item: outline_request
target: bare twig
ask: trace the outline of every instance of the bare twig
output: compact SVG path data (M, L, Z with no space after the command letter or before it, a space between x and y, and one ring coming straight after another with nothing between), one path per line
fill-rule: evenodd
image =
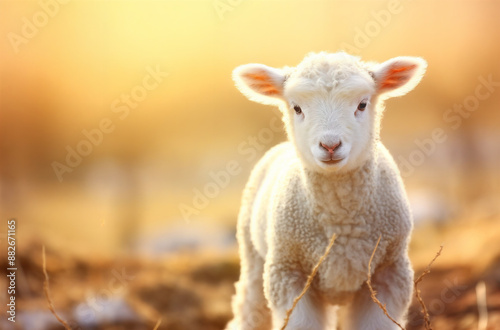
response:
M420 295L420 290L418 287L418 283L422 282L423 277L430 273L430 269L435 260L440 256L443 248L443 245L441 245L439 250L436 254L435 256L432 260L428 265L424 271L414 282L414 289L416 298L422 307L422 311L424 318L424 324L426 329L428 330L432 330L429 313L423 300Z
M162 320L160 319L162 318L159 318L153 330L157 330L158 329L160 325Z
M486 295L486 286L484 281L477 282L476 289L477 304L479 316L478 323L478 330L485 330L487 329L488 319L488 315Z
M372 300L376 303L388 318L401 329L405 330L404 329L397 321L390 316L387 310L385 305L380 302L376 296L376 291L372 288L371 281L371 264L374 256L379 244L381 239L381 235L380 235L370 258L368 266L368 278L366 282L368 287L370 291Z
M292 307L287 311L285 321L284 319L284 324L280 330L284 330L288 324L291 314L295 308L300 299L304 296L311 285L314 278L319 268L319 267L326 257L330 251L333 245L336 238L336 234L334 233L331 238L329 244L326 249L324 254L321 257L318 262L313 269L311 273L308 277L306 284L299 296L298 296L294 299Z
M66 330L71 330L71 327L61 318L59 316L56 312L52 301L50 297L49 281L49 277L46 268L45 246L42 246L42 263L43 271L45 279L44 280L43 287L46 298L48 302L49 308L52 313L60 323L64 326Z

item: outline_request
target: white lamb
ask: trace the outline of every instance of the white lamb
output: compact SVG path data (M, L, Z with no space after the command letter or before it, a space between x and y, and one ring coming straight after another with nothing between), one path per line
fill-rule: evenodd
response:
M241 261L241 273L232 304L234 318L226 327L232 330L257 329L281 329L288 309L302 290L312 269L320 258L334 233L338 236L332 249L320 267L311 287L293 311L287 329L336 329L336 309L328 306L346 306L341 329L371 329L384 330L397 328L371 299L366 283L369 259L378 238L382 238L372 262L372 284L380 301L385 304L390 315L403 325L412 294L413 272L406 252L412 225L410 210L397 166L379 138L384 99L405 94L419 84L427 63L419 57L396 57L381 64L361 62L359 58L342 52L333 54L323 52L310 54L295 68L276 69L260 64L247 64L234 69L234 79L239 90L251 100L262 103L278 105L282 113L289 141L272 148L255 167L244 192L237 230Z

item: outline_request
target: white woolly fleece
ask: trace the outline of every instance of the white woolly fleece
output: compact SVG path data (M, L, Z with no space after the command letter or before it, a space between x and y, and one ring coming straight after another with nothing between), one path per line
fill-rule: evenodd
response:
M308 55L296 68L275 69L259 64L244 65L235 70L234 77L237 87L252 100L281 107L289 140L269 150L255 167L245 189L238 221L237 236L241 260L241 273L233 300L234 318L225 329L280 329L295 297L301 292L312 269L324 252L332 235L338 235L334 246L319 269L311 287L292 313L287 329L336 329L334 312L329 306L342 306L347 310L341 329L397 329L371 299L366 283L369 259L378 238L382 237L372 263L372 283L391 316L403 324L412 293L413 274L407 253L407 247L412 227L412 220L406 195L398 169L390 154L379 140L379 129L382 110L381 99L406 93L418 84L425 70L425 61L419 58L399 57L380 64L361 62L359 58L344 53Z

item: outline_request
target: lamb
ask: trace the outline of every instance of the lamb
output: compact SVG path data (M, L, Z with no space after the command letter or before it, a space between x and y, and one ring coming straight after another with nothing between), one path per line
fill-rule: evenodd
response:
M333 53L310 53L297 67L274 68L259 64L242 65L234 70L233 75L237 88L252 101L278 106L282 113L288 140L268 151L255 167L244 190L237 228L237 237L241 262L241 273L232 302L234 317L227 325L228 330L263 329L281 329L288 309L302 290L313 267L320 258L334 233L337 238L305 296L300 300L290 317L287 329L336 329L338 322L342 329L397 329L371 299L366 283L369 259L379 236L381 240L371 264L372 285L390 315L401 324L405 324L405 316L412 296L413 274L407 251L412 225L411 213L399 171L393 159L379 139L380 125L385 99L406 94L419 83L426 69L426 61L416 57L396 57L380 64L363 62L359 58L343 52ZM343 318L335 317L340 305Z

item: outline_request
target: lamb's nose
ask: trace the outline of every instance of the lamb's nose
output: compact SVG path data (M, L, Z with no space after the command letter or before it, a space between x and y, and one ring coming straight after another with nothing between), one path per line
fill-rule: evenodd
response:
M341 141L338 142L338 143L330 145L320 142L320 147L321 147L328 151L328 153L333 155L333 154L341 145Z

